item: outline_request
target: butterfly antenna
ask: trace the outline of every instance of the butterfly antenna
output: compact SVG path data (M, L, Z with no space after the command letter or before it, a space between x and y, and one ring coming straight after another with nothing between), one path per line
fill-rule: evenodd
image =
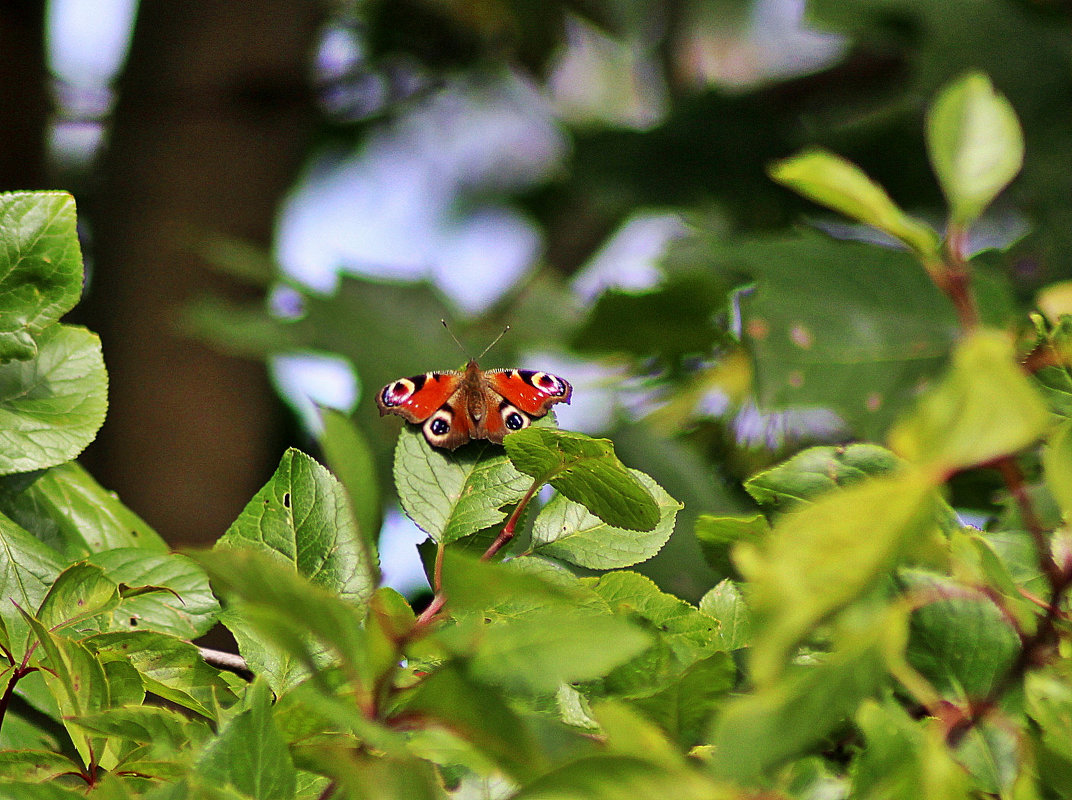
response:
M506 325L502 331L484 350L478 357L478 360L484 356L496 343L510 330L510 326Z
M466 349L458 339L450 328L446 320L445 319L441 319L442 324L452 339L459 347L466 356L468 358L470 358L468 351Z

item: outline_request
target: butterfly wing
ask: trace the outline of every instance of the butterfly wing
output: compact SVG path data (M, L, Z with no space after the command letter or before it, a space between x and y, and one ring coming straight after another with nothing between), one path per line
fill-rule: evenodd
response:
M453 450L470 440L470 428L468 419L463 410L464 405L458 402L463 386L464 373L452 372L431 372L408 378L399 379L385 386L376 396L376 402L382 416L389 413L397 414L409 422L420 424L425 437L431 445Z
M572 391L570 384L559 377L543 372L527 370L501 369L484 372L487 401L487 413L482 426L485 437L495 443L502 443L504 436L508 433L528 426L533 419L545 416L552 405L559 402L569 402Z

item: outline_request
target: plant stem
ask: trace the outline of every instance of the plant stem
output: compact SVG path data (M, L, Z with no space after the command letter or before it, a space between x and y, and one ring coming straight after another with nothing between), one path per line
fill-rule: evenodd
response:
M521 499L498 536L481 557L482 562L490 559L513 538L518 520L531 500L543 485L543 480L536 479Z

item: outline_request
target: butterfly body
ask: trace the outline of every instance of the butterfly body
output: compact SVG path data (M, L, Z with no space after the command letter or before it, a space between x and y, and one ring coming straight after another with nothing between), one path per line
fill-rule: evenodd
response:
M420 424L425 438L431 445L452 450L474 439L484 439L500 445L506 433L526 427L535 419L545 415L554 403L570 401L572 389L568 382L549 373L527 370L505 369L482 370L475 360L470 360L464 371L431 372L394 381L383 388L375 397L381 415L394 413L413 423Z

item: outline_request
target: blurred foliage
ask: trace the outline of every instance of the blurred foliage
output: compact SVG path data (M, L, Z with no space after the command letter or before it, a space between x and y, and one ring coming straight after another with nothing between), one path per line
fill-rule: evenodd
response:
M333 144L356 150L431 97L452 92L459 82L515 76L549 98L554 124L570 144L565 159L541 179L507 187L468 187L457 200L460 210L492 195L525 211L543 236L543 257L530 273L480 316L466 315L431 285L390 283L350 275L327 297L298 288L300 314L276 318L260 309L205 302L191 311L192 329L233 351L264 359L283 352L327 350L349 358L359 378L362 395L353 416L368 440L385 486L397 423L376 419L371 393L397 376L456 367L464 359L438 325L444 317L467 347L478 350L509 323L513 331L494 350L487 365L545 367L519 358L532 352L556 356L554 368L570 380L569 364L601 374L574 394L597 392L606 411L603 433L686 504L669 545L640 568L665 587L696 600L713 581L692 532L698 514L749 515L754 508L739 481L807 446L863 438L877 441L945 365L958 330L955 310L911 256L899 249L841 242L850 238L891 245L882 234L845 224L769 178L770 165L806 147L830 150L859 167L852 180L872 181L912 217L887 218L887 231L914 231L914 247L934 246L927 226L945 218L946 202L928 158L925 115L940 88L971 68L984 72L1022 124L1027 153L1021 173L973 227L968 244L981 317L991 327L1010 327L1039 286L1067 277L1072 259L1072 125L1066 112L1072 85L1072 16L1062 4L1011 0L864 0L852 3L812 0L794 24L794 4L720 0L557 0L536 5L518 0L371 0L344 7L337 21L362 43L362 57L341 88L359 93L371 75L389 90L324 120ZM617 272L612 258L593 279L594 259L624 223L648 211L677 214L683 223L646 283ZM993 481L957 478L953 500L991 508ZM791 28L843 37L812 58L785 32ZM583 113L562 97L587 93L593 104ZM585 69L564 69L580 56Z

